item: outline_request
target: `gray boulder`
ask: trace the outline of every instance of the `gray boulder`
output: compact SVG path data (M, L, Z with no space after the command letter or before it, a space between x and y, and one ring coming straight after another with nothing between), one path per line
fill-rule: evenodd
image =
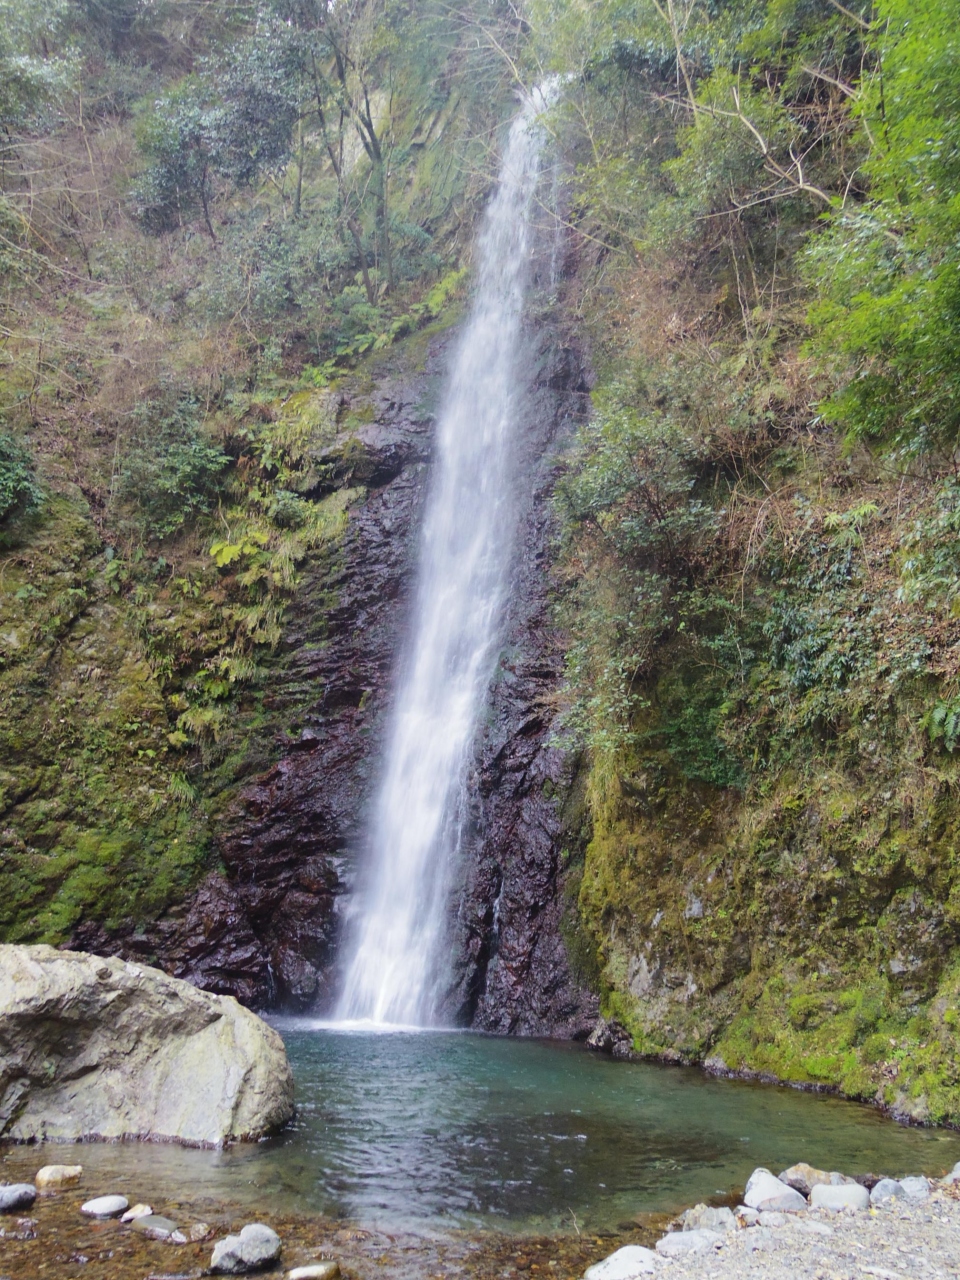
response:
M825 1171L817 1169L805 1162L800 1162L783 1171L778 1175L779 1179L803 1195L808 1196L814 1185L825 1185L831 1183L831 1174Z
M211 1261L211 1269L214 1273L229 1274L244 1274L258 1270L279 1258L281 1250L281 1241L277 1233L264 1224L255 1223L244 1226L238 1236L229 1236L214 1246Z
M619 1249L600 1262L589 1267L584 1274L584 1280L637 1280L641 1277L654 1273L659 1262L656 1254L643 1246L629 1245Z
M32 1184L0 1184L0 1212L12 1212L32 1206L37 1196L37 1189Z
M759 1226L766 1228L778 1228L786 1225L790 1220L787 1214L781 1211L765 1210L759 1213Z
M930 1195L930 1183L925 1177L917 1176L912 1176L900 1179L900 1185L907 1198L913 1200L924 1200Z
M745 1206L762 1211L798 1212L807 1208L807 1202L801 1194L776 1177L767 1169L761 1167L754 1170L746 1186L744 1197Z
M868 1209L870 1202L870 1194L864 1186L854 1183L835 1185L815 1185L811 1191L810 1204L814 1207L837 1211L848 1208L858 1210Z
M899 1181L889 1178L883 1178L875 1184L870 1193L870 1202L874 1205L894 1199L903 1198L906 1194Z
M701 1203L685 1211L682 1217L683 1231L689 1231L703 1229L714 1231L735 1231L737 1227L736 1219L732 1211L728 1207L714 1208Z
M717 1232L702 1228L696 1230L673 1232L661 1238L656 1245L656 1252L665 1257L677 1257L687 1254L701 1253L722 1244L723 1236Z
M293 1114L293 1080L281 1039L274 1030L231 998L212 995L146 966L43 946L0 945L0 1137L17 1141L146 1138L218 1146L233 1140L255 1139L281 1127Z

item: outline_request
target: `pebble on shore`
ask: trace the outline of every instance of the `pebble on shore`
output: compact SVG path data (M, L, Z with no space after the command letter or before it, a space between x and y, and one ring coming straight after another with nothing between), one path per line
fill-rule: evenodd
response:
M153 1210L151 1206L139 1202L123 1213L120 1219L121 1223L129 1223L139 1218L145 1217L153 1214Z

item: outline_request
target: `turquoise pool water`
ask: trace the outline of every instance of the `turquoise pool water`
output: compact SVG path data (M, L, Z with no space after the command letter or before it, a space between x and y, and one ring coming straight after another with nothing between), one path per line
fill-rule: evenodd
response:
M219 1152L130 1144L72 1149L94 1178L137 1189L136 1194L204 1195L304 1212L318 1212L381 1228L430 1230L458 1227L540 1231L613 1228L643 1211L674 1210L698 1200L731 1193L758 1164L777 1171L798 1160L849 1173L941 1173L960 1158L960 1134L901 1127L868 1107L780 1087L714 1079L697 1070L615 1062L577 1045L440 1032L379 1034L331 1029L294 1020L276 1023L284 1036L296 1079L298 1115L290 1130L269 1141ZM71 1149L59 1148L49 1158L72 1160Z

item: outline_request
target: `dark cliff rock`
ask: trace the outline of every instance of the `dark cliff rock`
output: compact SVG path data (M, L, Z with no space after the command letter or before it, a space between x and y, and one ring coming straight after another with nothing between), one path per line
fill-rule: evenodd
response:
M208 875L191 897L140 934L122 927L109 933L99 924L85 924L73 932L71 945L88 950L148 958L172 974L253 1005L307 1007L324 1001L337 931L336 898L344 889L343 868L361 824L384 704L400 636L431 443L431 405L443 367L445 341L436 341L421 372L412 374L387 362L372 394L347 396L341 408L345 428L327 452L340 484L366 486L366 497L351 508L346 534L333 564L324 556L309 567L286 620L284 638L269 667L263 705L272 722L288 726L265 748L277 758L273 766L223 799L215 836L224 869Z
M562 855L565 833L560 799L571 787L572 762L555 743L556 695L563 669L563 650L551 618L551 540L554 533L550 502L558 468L558 453L587 404L579 357L546 327L531 342L528 383L520 397L523 452L518 469L523 503L510 606L486 721L477 749L470 823L464 854L464 883L458 908L458 941L453 1004L461 1020L497 1033L586 1036L597 1017L597 999L573 973L563 937L564 908Z
M421 506L428 481L434 407L446 365L449 336L434 339L420 372L411 373L397 354L382 363L370 395L349 392L340 410L344 429L328 453L339 483L366 486L366 497L352 507L347 532L335 562L319 561L306 573L270 671L262 705L275 721L289 726L272 745L277 762L245 783L222 803L216 830L222 870L209 874L190 899L141 934L86 926L74 933L73 946L151 959L175 975L254 1005L323 1009L332 999L342 899L350 892L412 587ZM546 325L531 326L525 385L518 389L520 448L516 478L521 517L515 557L515 577L490 702L477 747L453 934L454 964L448 1016L499 1033L587 1035L597 1018L597 999L573 973L563 938L563 819L560 798L571 786L572 764L554 743L554 699L562 672L562 651L550 612L551 497L561 446L586 406L580 356Z

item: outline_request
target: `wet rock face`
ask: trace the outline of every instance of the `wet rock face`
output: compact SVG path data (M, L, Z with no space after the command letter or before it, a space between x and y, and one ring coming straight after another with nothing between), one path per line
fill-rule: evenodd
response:
M558 470L557 454L586 410L586 391L579 356L547 330L543 330L524 363L531 371L518 427L525 446L519 469L522 511L512 592L490 704L478 747L470 828L464 853L463 886L457 912L457 959L452 1006L461 1021L498 1033L587 1036L597 1018L597 1000L573 975L562 935L563 906L561 852L565 839L559 798L570 790L572 763L555 742L554 697L562 677L563 649L551 617L551 543L555 533L550 501Z
M274 767L245 783L222 808L216 838L224 870L209 874L187 902L139 935L129 929L108 937L97 925L80 927L72 945L151 960L176 976L255 1006L323 1010L333 1000L342 909L351 891L415 575L419 525L429 474L435 408L442 390L451 338L436 339L420 372L384 369L368 397L355 394L341 406L342 434L329 451L341 484L366 486L367 496L351 508L347 533L334 567L318 563L299 591L269 677L264 707L287 728ZM468 816L456 901L452 902L454 964L446 1017L505 1033L587 1035L596 1021L596 999L573 977L562 936L562 824L559 799L571 785L571 764L554 744L552 699L561 677L563 654L550 614L551 495L558 469L557 453L587 406L580 355L546 326L532 332L522 362L527 384L519 389L521 456L516 469L520 524L504 638L469 785Z
M300 589L268 698L271 711L288 709L300 732L288 735L276 766L246 784L224 814L218 841L230 884L266 960L268 981L260 983L257 1000L294 1008L322 1008L333 996L331 975L338 937L337 899L347 890L370 792L415 559L416 538L432 440L432 400L443 369L444 343L437 343L421 376L380 379L364 411L374 419L354 431L348 448L339 441L332 455L350 459L346 483L367 485L367 497L353 508L337 568Z
M175 976L256 1007L321 1008L331 993L331 970L338 933L337 900L349 885L350 859L362 827L396 655L402 635L432 441L432 406L445 369L445 339L435 342L420 373L385 371L370 394L345 396L338 415L344 427L327 452L339 485L364 487L367 495L350 508L346 534L333 564L324 556L303 570L305 579L287 616L283 642L269 664L264 706L274 722L287 726L272 747L279 757L270 770L250 778L223 803L215 831L224 870L210 873L186 902L138 934L131 925L109 933L98 923L85 923L75 930L70 945L102 954L149 960Z

